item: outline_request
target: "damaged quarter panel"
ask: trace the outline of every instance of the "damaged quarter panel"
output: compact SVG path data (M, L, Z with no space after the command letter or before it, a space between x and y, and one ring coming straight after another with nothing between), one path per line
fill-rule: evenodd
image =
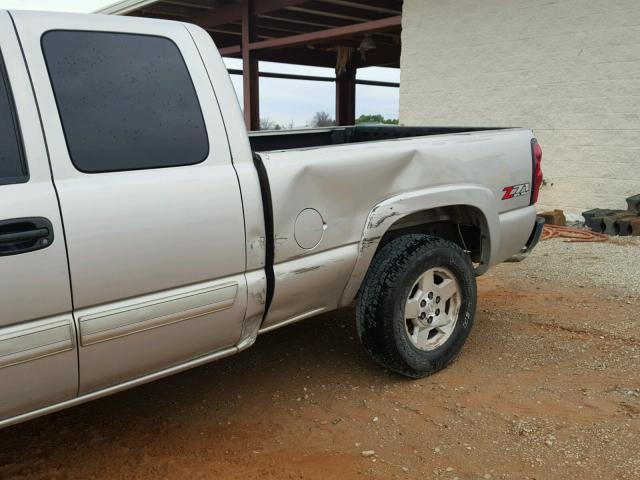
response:
M271 184L274 215L276 288L273 303L264 326L272 326L316 308L329 309L348 304L355 296L380 239L391 225L404 216L414 212L445 205L471 205L484 213L489 230L491 248L486 262L493 264L501 257L500 215L510 210L521 208L528 217L536 214L525 196L509 203L500 201L505 184L531 181L529 141L533 135L529 130L514 129L470 134L457 134L284 151L261 153ZM313 249L302 249L295 239L295 220L302 211L309 208L317 210L324 220L324 233L320 242ZM295 282L285 283L285 279L301 268L308 269ZM336 268L326 262L339 260L352 268ZM330 276L319 275L313 267L332 271ZM526 239L517 238L510 243L525 243Z

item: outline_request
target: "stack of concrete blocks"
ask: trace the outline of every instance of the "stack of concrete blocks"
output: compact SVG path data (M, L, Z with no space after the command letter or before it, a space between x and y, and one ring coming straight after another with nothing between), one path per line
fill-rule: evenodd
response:
M587 227L594 231L611 235L630 236L628 235L640 236L640 193L626 199L628 207L627 210L593 209L582 213Z

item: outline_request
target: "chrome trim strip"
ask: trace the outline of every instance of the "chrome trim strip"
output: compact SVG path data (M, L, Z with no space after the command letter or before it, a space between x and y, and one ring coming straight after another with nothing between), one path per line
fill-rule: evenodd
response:
M173 295L159 299L141 302L92 314L82 315L79 318L81 346L87 346L106 341L206 315L232 307L236 299L238 288L238 283L234 282Z
M292 317L288 319L270 326L263 328L258 331L258 334L262 334L299 321L304 319L318 315L328 309L325 306L320 308L314 309L296 316Z
M0 329L0 369L31 361L72 350L74 346L74 338L71 320L58 317L53 319L30 322Z
M238 348L234 346L172 367L110 387L46 407L13 417L0 420L0 429L5 427L52 413L112 394L162 378L229 356L238 352Z

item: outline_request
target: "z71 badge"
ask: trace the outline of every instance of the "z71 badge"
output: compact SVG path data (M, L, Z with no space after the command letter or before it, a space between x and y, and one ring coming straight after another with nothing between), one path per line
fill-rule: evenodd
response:
M520 184L506 187L503 190L504 193L501 200L506 200L525 195L530 193L530 185L531 184L527 183Z

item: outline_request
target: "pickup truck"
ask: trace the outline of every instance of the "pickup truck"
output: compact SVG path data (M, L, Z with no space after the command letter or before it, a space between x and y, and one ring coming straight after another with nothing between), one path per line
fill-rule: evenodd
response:
M234 89L217 49L207 33L194 25L152 19L11 11L0 11L0 428L65 408L240 352L252 345L259 334L354 303L359 340L375 361L396 373L417 379L443 368L458 354L473 324L476 305L476 276L515 255L523 256L536 245L542 225L536 218L535 203L542 180L540 147L529 129L362 126L247 133Z

